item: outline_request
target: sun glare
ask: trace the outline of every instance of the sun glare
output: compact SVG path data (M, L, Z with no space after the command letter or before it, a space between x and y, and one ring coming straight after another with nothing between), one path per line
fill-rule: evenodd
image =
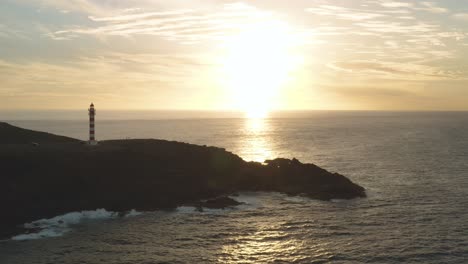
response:
M290 49L293 43L293 37L286 24L276 21L270 21L272 22L256 25L227 40L227 54L223 62L226 79L226 84L230 92L230 98L234 107L244 112L248 118L264 118L277 104L281 89L286 82L293 63L294 58L290 53Z

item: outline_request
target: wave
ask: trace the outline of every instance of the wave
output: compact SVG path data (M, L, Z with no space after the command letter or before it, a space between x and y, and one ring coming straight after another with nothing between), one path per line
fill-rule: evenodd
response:
M98 210L91 211L71 212L48 219L42 219L28 223L23 225L25 229L29 230L29 232L12 237L12 240L20 241L54 237L59 237L72 230L70 226L76 225L87 220L101 220L114 219L122 216L125 217L131 217L143 214L132 209L132 210L124 214L116 212L108 211L105 209L96 209Z
M192 206L181 206L176 208L176 212L181 213L192 213L197 211L197 208Z
M245 208L243 207L258 207L262 202L262 197L263 193L259 192L260 193L247 192L243 192L241 193L240 193L236 196L228 196L231 198L244 204L239 207Z
M125 213L125 217L131 217L138 216L144 213L140 212L139 212L134 209L130 210L126 215Z

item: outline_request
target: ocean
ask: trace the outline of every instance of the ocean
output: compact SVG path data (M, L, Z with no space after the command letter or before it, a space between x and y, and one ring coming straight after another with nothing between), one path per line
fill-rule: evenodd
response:
M290 113L263 119L247 119L230 116L167 114L100 114L98 109L96 132L97 140L131 138L156 138L223 147L247 160L260 161L276 157L295 158L347 176L367 190L368 198L349 200L319 201L301 197L291 197L278 193L242 193L232 198L246 203L236 208L199 212L189 207L181 207L174 211L132 212L123 217L103 209L90 212L75 212L40 222L44 227L42 233L19 236L0 242L0 263L10 264L23 263L104 263L365 263L468 263L468 112L312 112ZM72 117L44 114L33 120L28 120L27 115L0 115L3 120L18 126L83 139L87 139L86 111L82 118L76 113Z

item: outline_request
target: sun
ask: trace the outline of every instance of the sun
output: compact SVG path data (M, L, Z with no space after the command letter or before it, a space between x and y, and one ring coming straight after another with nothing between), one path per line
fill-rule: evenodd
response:
M255 25L230 38L226 41L227 45L227 53L223 61L224 74L226 85L229 91L230 99L234 108L242 111L250 118L265 118L271 110L273 110L280 99L280 90L285 84L288 78L294 58L290 53L290 49L293 43L293 36L286 24L278 21L270 21L270 22Z

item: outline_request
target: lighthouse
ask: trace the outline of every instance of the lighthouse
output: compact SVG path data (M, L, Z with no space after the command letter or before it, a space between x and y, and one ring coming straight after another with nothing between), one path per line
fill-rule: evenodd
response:
M88 108L89 116L89 139L88 144L91 145L97 145L98 142L96 141L95 136L95 119L96 111L92 102L89 109Z

